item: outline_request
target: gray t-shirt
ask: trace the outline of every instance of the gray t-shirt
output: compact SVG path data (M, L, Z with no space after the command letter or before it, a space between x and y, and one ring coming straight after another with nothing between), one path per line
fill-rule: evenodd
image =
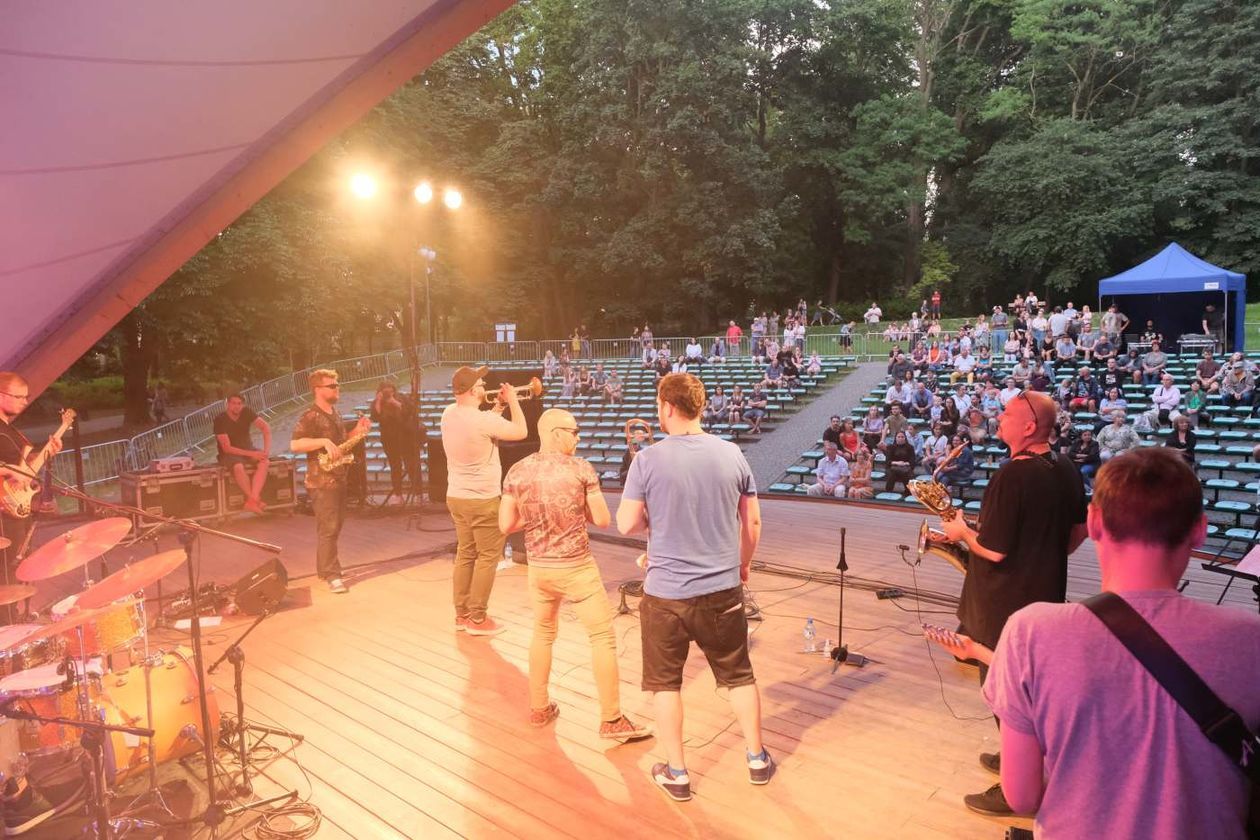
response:
M1088 608L1083 605L1036 603L1017 611L1005 625L983 690L987 702L1004 725L1037 738L1044 753L1047 784L1034 827L1039 840L1066 838L1140 837L1149 840L1198 837L1219 840L1244 837L1243 823L1248 808L1246 778ZM1260 617L1244 609L1213 606L1168 590L1121 593L1124 599L1136 609L1226 704L1236 710L1253 731L1260 725Z
M650 527L649 562L644 585L645 593L661 598L683 600L740 586L740 522L737 511L741 496L756 496L755 481L742 451L735 444L708 434L672 435L642 451L633 460L624 485L623 498L645 502Z

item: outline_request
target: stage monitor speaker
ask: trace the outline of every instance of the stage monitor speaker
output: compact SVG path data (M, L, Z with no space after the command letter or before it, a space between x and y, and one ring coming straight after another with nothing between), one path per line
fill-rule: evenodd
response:
M273 558L243 577L233 588L235 602L242 612L252 615L260 615L269 608L273 608L279 604L287 591L288 576L287 571L278 558Z
M447 489L447 462L440 435L429 434L426 442L428 475L427 480L429 501L445 504Z
M541 379L544 373L541 368L497 371L492 368L486 378L486 390L493 395L504 382L516 386L528 385L533 378ZM538 420L543 410L542 397L522 401L521 405L527 425L527 435L526 440L534 442L536 452L539 439L538 434ZM506 410L503 416L508 416Z

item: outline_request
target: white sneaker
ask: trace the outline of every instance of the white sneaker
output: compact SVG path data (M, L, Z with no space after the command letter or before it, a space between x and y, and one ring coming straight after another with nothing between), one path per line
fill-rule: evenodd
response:
M328 580L328 587L330 591L336 594L343 594L348 593L349 590L342 579L338 577Z

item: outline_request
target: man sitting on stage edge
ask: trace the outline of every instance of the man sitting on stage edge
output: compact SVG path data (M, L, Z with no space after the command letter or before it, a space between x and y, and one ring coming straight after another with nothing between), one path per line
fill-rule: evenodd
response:
M269 424L246 405L243 397L239 394L232 394L225 401L226 412L214 418L213 429L218 449L218 460L221 466L228 468L236 482L247 497L243 507L255 513L262 513L266 507L260 498L267 477L271 444L271 430ZM254 449L250 428L258 428L262 436L263 444L261 449ZM252 466L254 470L252 479L247 473L247 466Z
M512 419L506 420L496 412L480 410L486 393L484 378L489 367L472 368L464 366L454 373L451 384L456 400L444 409L441 420L441 433L448 471L447 504L456 532L457 545L453 574L455 629L476 636L491 636L505 629L486 614L487 607L505 540L498 523L501 490L502 468L496 440L515 441L524 439L528 432L516 389L506 383L501 385L498 397L500 407L506 406Z
M1011 459L996 472L984 492L977 531L968 526L961 516L942 522L942 529L950 540L967 543L971 558L957 613L964 631L988 648L995 645L1008 618L1023 606L1040 601L1061 603L1066 599L1067 557L1085 539L1085 498L1081 475L1069 459L1050 452L1048 441L1056 419L1056 406L1049 394L1028 391L1010 401L999 419L998 436L1012 451ZM968 795L964 800L968 807L982 814L1004 816L1012 814L998 783L983 793ZM980 763L995 774L1000 768L1000 754L982 753ZM986 665L980 665L980 682L983 687L989 670Z
M528 584L534 615L534 629L529 652L530 724L542 728L559 717L559 706L549 700L548 685L560 606L567 598L588 633L592 654L592 667L601 708L599 734L601 738L632 739L648 736L651 729L633 724L621 711L616 644L612 623L614 615L588 540L587 522L606 528L611 520L595 469L584 459L573 456L580 436L576 420L567 410L549 409L538 420L540 451L514 464L506 475L498 516L499 529L504 535L524 529L528 558Z
M1011 805L1020 813L1036 813L1035 834L1046 837L1244 838L1248 807L1248 779L1086 605L1037 603L1020 610L1007 621L995 653L963 636L961 646L946 646L956 656L992 661L984 697L1002 721L1002 786ZM1260 667L1260 618L1248 610L1210 605L1181 595L1177 589L1193 550L1202 544L1206 531L1200 482L1177 453L1161 448L1143 448L1114 457L1099 471L1088 516L1088 535L1095 541L1103 591L1120 595L1254 733L1260 725L1260 692L1255 692L1255 675Z
M640 603L644 691L652 692L658 733L669 761L652 766L652 780L677 802L692 797L683 748L682 675L692 639L705 655L719 687L724 687L745 739L750 783L767 784L774 764L762 745L760 701L750 660L741 582L746 582L761 530L759 503L751 470L739 446L703 432L699 418L706 399L703 383L691 374L671 374L660 381L657 400L658 419L668 437L639 453L631 465L617 514L618 530L624 535L650 528L644 595Z

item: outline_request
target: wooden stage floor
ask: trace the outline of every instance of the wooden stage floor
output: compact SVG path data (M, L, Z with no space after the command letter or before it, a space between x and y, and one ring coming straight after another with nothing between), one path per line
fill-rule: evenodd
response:
M527 657L531 628L523 565L499 573L490 609L509 629L491 640L452 632L450 573L453 534L444 516L433 514L414 531L402 516L348 519L341 543L351 594L334 596L310 576L314 521L303 516L239 519L229 529L282 545L292 580L285 607L246 640L245 702L248 719L301 732L306 739L290 756L270 763L259 792L294 786L324 812L319 838L572 837L691 837L1000 838L1006 825L1031 821L989 819L967 812L960 799L996 781L976 763L978 753L995 749L997 731L979 695L976 672L922 641L914 597L879 601L869 588L852 588L846 593L844 641L876 662L862 669L844 668L833 674L829 660L800 653L804 618L814 616L821 637L834 638L838 591L833 584L753 572L750 585L765 620L752 623L752 655L761 691L766 744L780 766L768 787L748 785L739 731L700 654L694 650L687 666L685 728L695 797L690 803L673 803L652 785L646 771L663 756L653 739L622 745L596 738L597 708L585 636L570 610L563 611L551 685L562 714L554 726L538 731L527 724ZM844 505L763 499L765 531L758 559L820 572L834 571L841 527L847 527L851 576L956 595L962 578L943 561L927 557L916 571L902 562L897 544L914 545L921 515ZM615 618L625 711L635 719L651 720L650 699L639 690L640 650L636 615ZM207 538L200 577L229 583L266 557ZM635 546L600 540L593 546L614 604L618 583L639 578ZM1095 593L1099 577L1088 542L1071 559L1071 597ZM239 618L208 633L207 656L213 660L244 626ZM220 709L233 709L231 671L213 676ZM1221 584L1194 572L1189 594L1214 600ZM924 603L923 620L953 627L950 610ZM1229 608L1255 609L1242 589ZM167 581L166 592L182 588L178 572Z

